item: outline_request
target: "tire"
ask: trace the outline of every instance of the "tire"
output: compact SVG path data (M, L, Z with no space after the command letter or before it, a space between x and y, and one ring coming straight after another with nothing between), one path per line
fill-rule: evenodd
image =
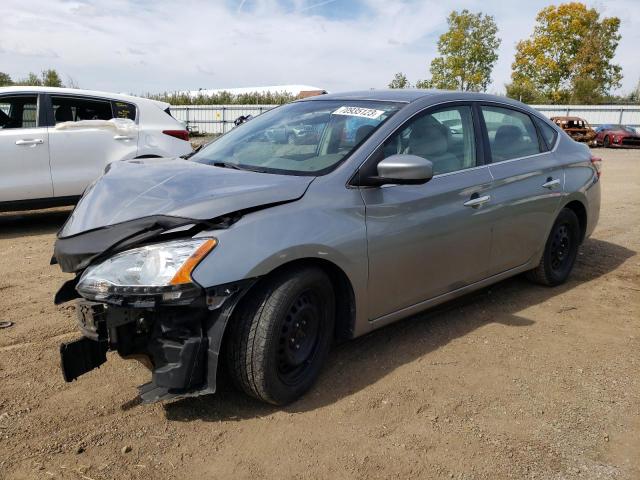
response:
M565 208L560 211L547 240L541 261L536 268L527 272L527 277L532 281L539 284L549 286L556 286L565 282L570 275L577 256L580 239L580 228L578 218L572 210Z
M609 136L605 136L603 142L603 147L606 148L610 148L610 140Z
M335 318L335 297L332 285L326 274L321 269L305 267L286 270L258 285L239 306L229 326L226 360L229 373L236 385L250 396L275 405L285 405L297 399L313 385L319 376L332 342Z

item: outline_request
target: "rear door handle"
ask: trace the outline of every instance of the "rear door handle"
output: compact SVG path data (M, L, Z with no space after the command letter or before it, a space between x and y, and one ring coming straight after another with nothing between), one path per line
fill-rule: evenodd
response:
M17 145L34 145L41 144L45 143L43 139L20 139L22 140L18 140L14 143Z
M491 197L488 195L484 195L486 196L479 196L475 198L472 198L463 204L464 206L471 207L478 207L490 201Z
M116 140L130 140L134 138L134 137L123 135L115 135L113 138Z
M558 179L553 179L549 177L546 182L541 186L548 189L552 189L557 187L560 186L560 180Z

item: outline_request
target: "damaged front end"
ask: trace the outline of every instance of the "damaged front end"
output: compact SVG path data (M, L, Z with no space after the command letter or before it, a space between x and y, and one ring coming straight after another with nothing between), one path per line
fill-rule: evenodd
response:
M255 280L246 280L227 285L201 290L191 303L177 306L163 302L161 297L144 293L128 292L120 296L111 296L105 303L81 299L77 301L77 319L83 338L60 345L62 369L64 378L68 383L105 363L107 351L117 351L124 359L138 359L153 372L151 381L139 387L140 398L145 402L152 402L176 397L201 395L215 392L218 360L225 326L236 304Z
M235 306L256 279L240 279L236 282L218 286L202 285L193 280L192 273L200 263L222 254L214 233L231 228L245 215L301 198L313 178L266 174L215 167L183 160L143 159L111 164L103 176L90 186L59 233L55 245L52 263L57 263L63 271L75 273L75 278L65 283L56 295L55 304L80 298L78 305L78 319L84 338L60 346L64 379L70 382L104 363L107 351L116 351L125 358L138 358L152 370L152 381L140 388L142 399L148 402L183 396L213 393L216 387L216 372L223 334L228 320Z
M56 254L67 266L72 258L76 265L84 265L89 257L95 260L57 293L57 302L80 296L77 305L78 323L84 338L60 345L61 363L64 378L68 383L103 364L108 351L117 351L123 358L139 360L152 371L152 380L139 388L142 401L151 402L183 396L215 393L218 359L225 326L237 302L253 283L251 279L214 287L205 288L192 280L192 271L217 248L218 240L212 237L181 238L186 231L179 228L159 233L137 246L121 240L104 254L96 257L89 252L73 256L64 254L69 248L69 242L77 248L78 241L73 239L59 239L56 245ZM118 238L113 232L129 233L130 226L122 225L109 233L102 231L102 239L112 236L110 242ZM220 219L217 224L221 228L228 226L230 220ZM191 226L185 230L191 233L198 231L197 226Z

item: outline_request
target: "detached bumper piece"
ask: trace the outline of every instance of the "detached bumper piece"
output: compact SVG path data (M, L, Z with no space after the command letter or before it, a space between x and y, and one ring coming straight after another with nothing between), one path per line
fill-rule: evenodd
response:
M215 393L218 358L225 326L235 306L250 282L207 290L203 303L192 306L171 306L151 308L134 308L79 300L76 308L79 328L84 336L80 339L60 345L62 371L64 379L69 382L105 363L107 351L117 351L122 358L139 360L152 371L152 381L138 388L142 402L152 402L180 397Z
M80 376L98 367L107 361L106 357L107 345L103 342L95 341L85 337L68 343L60 344L61 364L64 380L70 382L76 379Z

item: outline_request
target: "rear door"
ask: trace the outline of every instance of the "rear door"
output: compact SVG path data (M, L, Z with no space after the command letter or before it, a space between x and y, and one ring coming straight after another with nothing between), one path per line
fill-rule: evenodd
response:
M488 271L491 234L491 221L485 215L489 200L488 192L492 183L488 166L482 165L482 154L476 143L479 133L473 122L474 110L469 104L457 104L430 109L412 118L385 142L371 158L376 163L389 155L400 153L418 155L433 162L435 176L425 185L389 185L377 188L362 188L361 192L365 203L369 262L369 318L373 320L468 285L484 278Z
M133 158L137 155L138 130L124 134L114 128L83 126L74 127L61 129L60 123L88 120L109 120L115 117L130 118L131 109L109 100L95 97L79 96L51 95L51 107L52 125L49 130L51 169L55 197L80 195L88 185L102 174L106 165L112 162Z
M49 148L47 128L41 125L39 117L39 103L37 94L11 94L0 96L0 202L50 198L53 194L49 160Z
M481 105L482 118L486 127L486 140L491 161L489 168L494 179L491 191L494 225L490 265L490 274L497 274L527 263L544 245L560 201L564 184L564 171L552 150L555 139L555 131L527 113L501 104ZM541 129L547 129L545 137Z

